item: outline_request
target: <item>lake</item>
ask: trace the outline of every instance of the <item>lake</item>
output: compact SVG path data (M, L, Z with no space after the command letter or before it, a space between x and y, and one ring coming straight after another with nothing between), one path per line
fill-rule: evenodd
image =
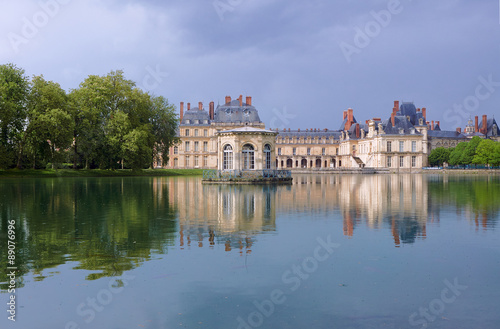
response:
M52 329L57 328L242 328L499 328L500 272L500 235L498 226L500 206L500 176L419 174L389 175L319 175L294 175L293 185L286 186L201 185L201 177L166 177L5 179L0 181L0 301L2 306L0 328ZM15 293L9 293L9 267L15 267ZM15 323L8 319L10 310L15 309ZM8 265L8 256L15 253L14 263ZM15 302L14 308L7 304L13 297Z

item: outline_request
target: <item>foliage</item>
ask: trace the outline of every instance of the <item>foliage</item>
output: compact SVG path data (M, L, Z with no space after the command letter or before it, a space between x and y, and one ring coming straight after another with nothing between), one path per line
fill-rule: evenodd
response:
M432 150L429 156L429 161L432 166L441 165L443 162L448 161L449 165L453 166L460 165L469 165L473 164L478 165L500 166L500 143L489 139L483 139L475 135L470 141L459 143L455 148L447 149L440 147Z
M429 156L429 162L431 166L442 166L444 162L449 162L450 153L451 153L453 149L446 148L442 147L435 148L437 149L432 150Z
M43 76L34 76L30 82L23 71L12 64L0 65L0 168L12 168L15 164L19 170L24 167L44 168L48 162L56 169L61 162L73 161L73 168L95 168L108 169L129 168L138 169L148 167L163 154L167 156L169 147L177 142L176 131L178 123L174 106L168 103L167 99L149 94L136 87L134 82L125 78L122 71L112 71L105 76L89 75L78 88L67 93L57 83L45 80Z

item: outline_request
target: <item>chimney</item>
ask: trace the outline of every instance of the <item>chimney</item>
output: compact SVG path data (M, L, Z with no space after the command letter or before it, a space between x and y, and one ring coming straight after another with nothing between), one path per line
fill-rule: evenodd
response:
M345 130L349 130L352 125L353 121L353 109L349 108L347 111L347 121L345 126Z
M242 103L242 97L244 96L240 95L238 99L239 100L240 108L243 104L242 105L243 101Z
M478 123L478 116L475 116L475 128L474 132L479 132Z
M420 112L420 108L417 108L417 112Z
M300 128L298 128L298 132L300 132Z
M252 97L250 96L246 96L246 104L250 106L252 105Z
M187 109L189 112L190 108L190 103L187 103Z
M440 121L436 121L436 125L440 127Z
M227 104L231 102L231 97L230 96L226 96L225 99L225 104Z
M422 108L422 112L424 120L425 122L426 119L426 108L424 107Z
M381 121L381 118L373 118L373 121Z
M184 106L184 102L180 102L180 119L181 123L183 119Z
M345 120L347 116L347 111L343 111L343 120Z
M393 128L395 125L395 113L394 111L391 115L391 121Z
M431 124L431 130L434 130L434 122L432 119Z
M486 135L487 133L487 115L483 115L482 128L482 133Z
M356 127L355 130L356 134L356 138L360 138L360 127L359 123L356 123Z
M203 105L202 102L199 102L199 107L198 105L199 110L202 110L203 109Z
M455 129L457 130L456 131L459 133L461 133L462 129L459 127Z
M396 107L393 107L393 111L392 111L395 115L398 110Z
M394 102L394 108L396 108L396 113L399 109L399 102L400 101L396 100Z
M369 125L367 124L369 124L369 120L365 120L365 124Z
M290 132L290 130L292 129L288 128L288 132Z
M209 107L209 114L210 120L214 120L214 102L212 102L214 101L210 102Z

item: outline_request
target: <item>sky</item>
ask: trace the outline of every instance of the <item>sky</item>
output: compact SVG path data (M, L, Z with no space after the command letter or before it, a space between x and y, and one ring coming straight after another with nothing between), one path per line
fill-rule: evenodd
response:
M390 118L394 101L414 102L416 108L427 107L427 120L439 121L443 131L465 126L470 117L486 115L500 117L500 0L369 0L365 1L343 0L152 0L134 1L60 0L14 1L0 0L0 64L12 63L25 70L26 76L40 75L59 84L67 91L74 89L89 75L104 75L115 70L123 70L126 77L148 92L165 97L178 108L181 101L197 104L201 101L208 109L208 103L223 104L225 96L250 96L267 128L320 128L339 129L343 111L352 108L358 123L374 117Z

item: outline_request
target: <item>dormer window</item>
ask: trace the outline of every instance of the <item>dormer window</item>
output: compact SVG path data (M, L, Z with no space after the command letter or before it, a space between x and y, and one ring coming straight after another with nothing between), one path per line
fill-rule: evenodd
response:
M403 128L399 128L399 134L404 134L404 129Z
M420 118L419 121L419 125L423 125L423 118Z
M188 119L186 119L185 122L186 124L190 124L190 120Z
M199 120L194 120L194 124L199 124Z

